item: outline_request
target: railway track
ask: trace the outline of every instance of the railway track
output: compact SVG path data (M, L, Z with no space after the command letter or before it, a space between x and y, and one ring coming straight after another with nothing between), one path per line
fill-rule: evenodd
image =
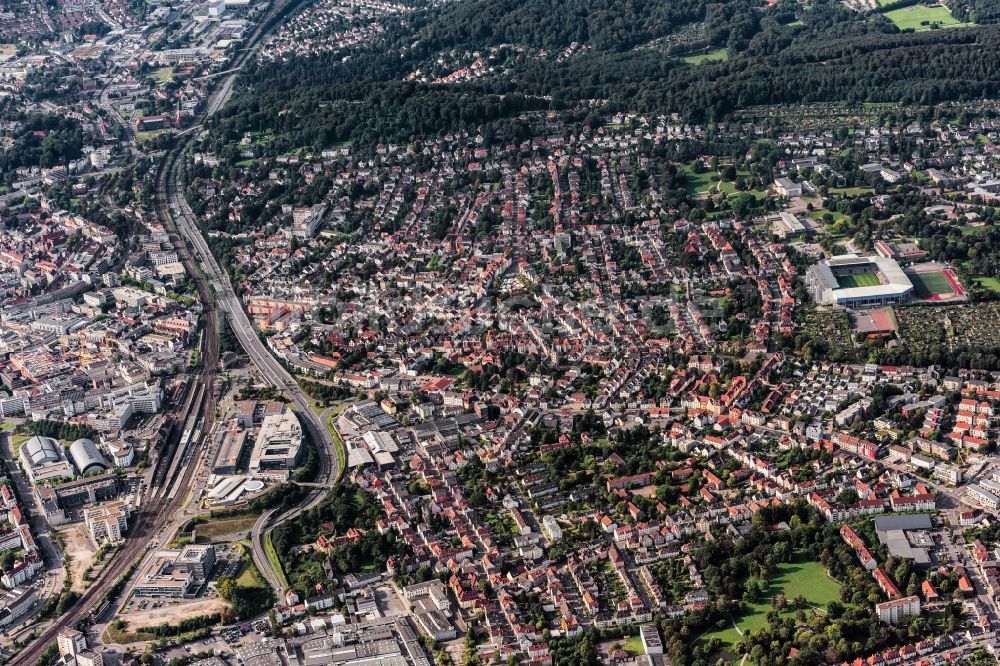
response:
M174 446L169 448L176 433L175 427L168 439L166 452L158 461L158 467L167 470L156 488L150 487L150 496L136 513L122 549L74 605L12 659L10 663L16 666L32 666L49 646L55 644L58 632L65 627L72 627L89 618L116 584L145 553L158 531L167 525L184 505L197 465L177 464L185 455L187 447ZM165 194L167 168L176 155L162 164L158 180L158 209L167 225L181 261L196 285L200 300L204 307L201 359L197 372L187 382L184 405L175 417L175 423L185 424L192 419L201 419L204 428L208 429L215 416L214 384L219 355L218 334L218 317L211 290L195 263L183 236L176 233Z
M178 435L176 425L199 420L206 433L215 417L215 375L218 364L218 313L215 296L191 248L188 236L180 231L171 209L170 180L178 175L176 162L192 135L185 135L166 155L157 172L156 204L159 216L164 221L183 265L195 283L204 311L201 360L197 373L189 379L184 389L183 407L177 413L163 454L158 461L150 496L134 515L132 526L121 551L72 607L42 632L9 662L16 666L32 666L49 646L55 644L58 632L65 627L72 627L94 616L94 610L106 611L105 601L115 604L118 598L105 599L118 583L143 556L159 531L167 525L186 502L198 464L185 464L196 455L202 442L172 442ZM232 91L238 71L255 53L263 37L281 24L286 16L303 0L280 0L271 7L247 42L247 48L234 64L233 73L223 79L213 93L208 96L202 120L222 107ZM333 465L325 459L322 464L327 476ZM126 584L117 590L116 598L128 588ZM311 494L308 506L317 501Z
M117 599L113 598L105 599L116 584L145 553L157 533L173 519L175 513L183 507L187 497L187 493L177 492L172 495L162 494L145 502L133 517L133 523L120 552L74 605L12 659L11 664L29 666L35 663L49 645L55 644L58 632L65 627L72 627L91 618L93 612L105 601L115 604ZM199 380L189 384L192 388L200 381L212 382L217 361L217 342L214 336L205 335L204 340L216 349L207 355L203 353L203 364L198 374ZM188 408L192 414L199 414L203 418L214 416L214 399L211 391L204 391L198 401L191 401ZM195 464L182 467L180 475L174 482L177 488L188 488L196 469ZM163 459L160 464L168 464Z

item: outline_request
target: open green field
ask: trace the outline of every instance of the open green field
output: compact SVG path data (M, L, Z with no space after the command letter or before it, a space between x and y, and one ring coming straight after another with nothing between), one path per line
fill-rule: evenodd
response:
M1000 280L993 277L978 277L974 279L974 283L978 286L1000 294Z
M715 185L719 177L716 172L706 167L705 171L701 173L695 173L690 165L683 168L683 172L686 180L685 185L686 191L690 194L699 194L709 192Z
M950 295L954 293L947 279L940 273L910 273L908 276L914 287L914 294L919 298L926 298L933 295Z
M173 77L174 68L170 66L166 66L154 70L149 74L159 85L170 81Z
M143 142L150 141L163 134L172 132L169 128L162 129L136 132L136 140L141 143Z
M842 288L850 288L876 286L881 285L879 278L874 274L858 274L854 275L837 276L838 285Z
M231 516L215 518L211 518L207 521L196 525L197 535L202 538L209 539L241 532L250 531L257 519L257 515L247 515Z
M793 600L801 594L809 605L822 609L831 601L840 601L840 584L828 576L825 568L821 563L805 559L803 554L797 553L792 562L778 565L775 575L768 581L768 587L764 594L757 602L748 605L749 611L735 620L737 628L731 625L705 634L699 639L706 641L716 637L722 641L724 650L735 646L741 638L740 632L746 633L758 631L766 625L768 613L771 609L771 598L782 593L788 601L788 608L782 613L782 617L794 615Z
M640 637L636 635L628 637L624 642L623 649L630 654L635 655L640 655L645 654L645 650L642 644Z
M248 587L265 588L267 584L259 573L251 558L247 554L245 564L242 569L236 580L238 585L242 587Z
M829 188L829 193L854 197L871 194L875 191L871 188L865 187L847 187L843 188Z
M967 27L975 24L961 22L954 18L945 6L932 6L916 5L914 6L888 11L884 15L888 18L901 30L912 29L916 31L930 30L935 26L943 28L952 27Z
M972 235L983 232L989 228L985 225L967 225L959 227L960 232L964 235Z
M825 223L828 214L832 219L831 226L840 223L850 223L851 218L847 215L838 211L819 208L819 209L807 212L809 218ZM843 232L827 230L828 232L836 235Z
M728 52L726 48L719 48L710 51L688 55L681 58L682 62L691 65L697 65L706 62L723 62L728 60Z
M11 435L10 442L12 450L12 454L15 459L18 457L21 446L29 439L30 439L32 435L22 434Z

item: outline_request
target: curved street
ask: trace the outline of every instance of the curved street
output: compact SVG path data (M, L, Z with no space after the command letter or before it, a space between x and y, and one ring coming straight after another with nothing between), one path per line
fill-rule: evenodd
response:
M182 137L165 156L158 186L158 201L167 203L159 212L163 220L174 227L212 290L214 304L224 315L239 342L263 377L290 400L317 450L319 467L315 485L300 505L283 513L273 509L261 515L251 532L253 558L261 573L279 596L284 592L283 577L273 566L264 549L264 536L276 526L321 503L329 486L338 478L346 461L340 460L332 437L320 417L313 410L311 401L293 377L271 353L259 336L234 289L229 276L215 258L184 195L185 189L183 158L184 151L192 135ZM236 64L233 73L225 77L208 102L201 122L222 108L232 91L239 69L254 55L263 35L255 35L254 48L247 49Z

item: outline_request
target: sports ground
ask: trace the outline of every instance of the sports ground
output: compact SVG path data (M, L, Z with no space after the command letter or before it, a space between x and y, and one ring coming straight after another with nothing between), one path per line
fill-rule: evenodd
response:
M855 275L846 275L837 277L837 281L840 288L850 288L876 286L880 285L881 283L877 275L873 274L857 274Z
M951 270L944 268L931 270L908 270L907 275L914 287L913 294L917 299L934 302L960 300L965 298L965 291Z

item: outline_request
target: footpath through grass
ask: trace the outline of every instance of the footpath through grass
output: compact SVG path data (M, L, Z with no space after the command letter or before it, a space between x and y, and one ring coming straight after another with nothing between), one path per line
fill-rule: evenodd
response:
M829 601L840 601L840 584L828 576L825 568L821 563L809 560L801 553L796 553L792 562L779 564L773 576L769 579L767 589L760 599L748 605L748 611L738 618L734 618L737 627L731 625L706 633L699 640L707 642L713 638L719 638L725 650L733 648L741 639L740 630L744 633L752 633L766 626L768 613L771 609L771 599L782 593L787 601L786 610L782 613L782 617L795 615L794 600L801 595L809 605L824 610Z

